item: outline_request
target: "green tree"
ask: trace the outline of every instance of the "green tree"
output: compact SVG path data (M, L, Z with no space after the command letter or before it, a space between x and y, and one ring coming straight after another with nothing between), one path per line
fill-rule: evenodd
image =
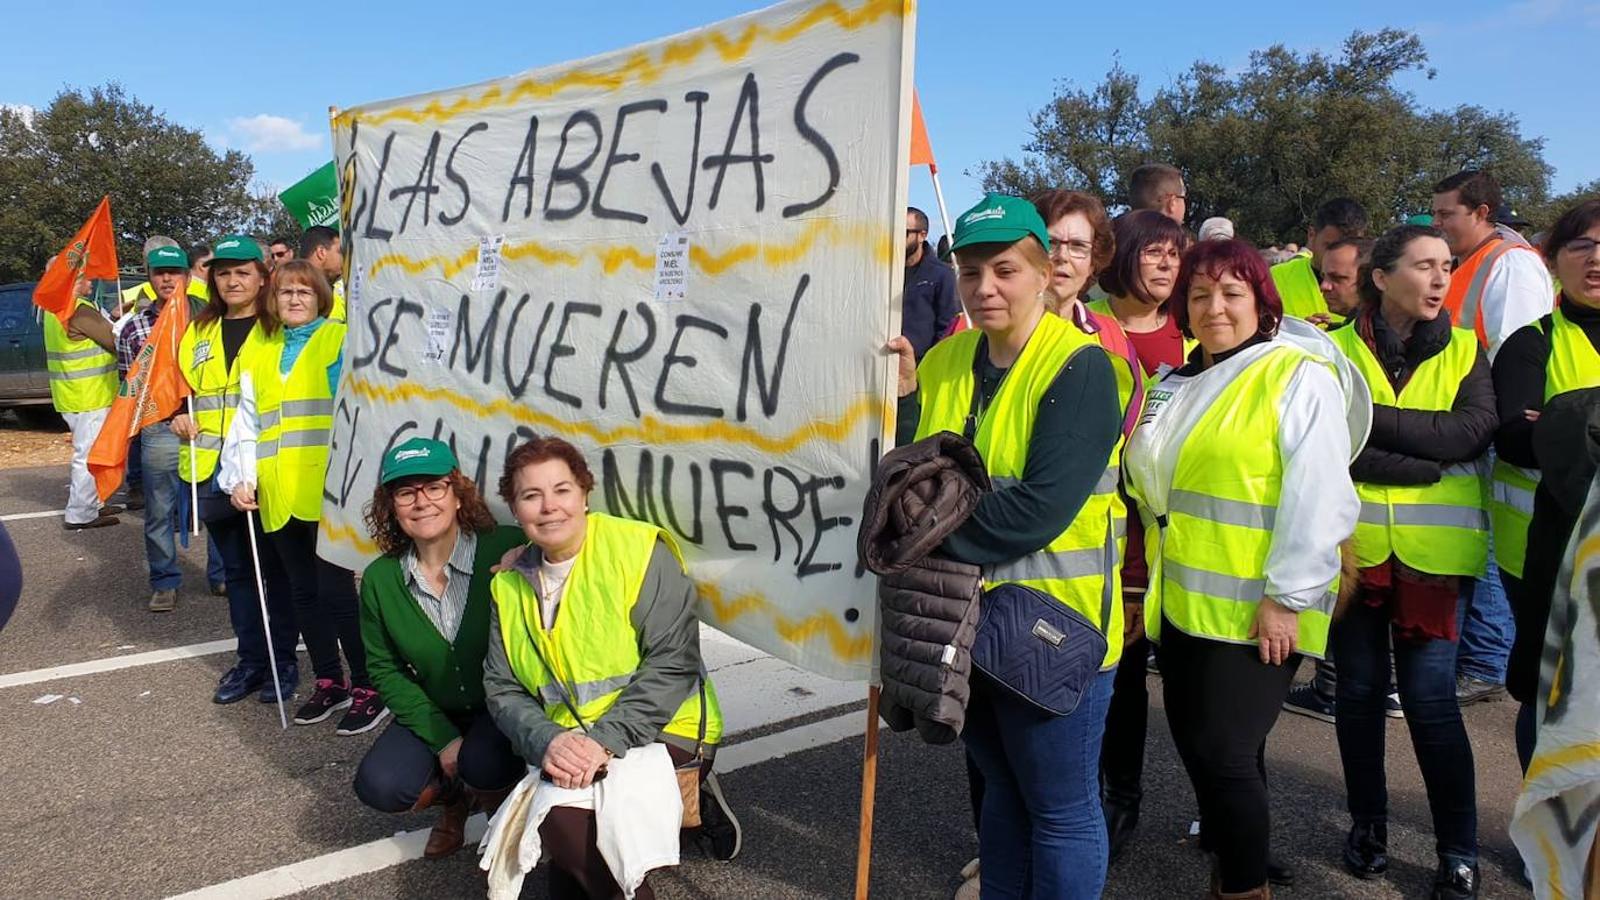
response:
M220 154L206 144L200 132L176 124L112 83L101 87L63 90L47 107L30 116L15 110L0 110L0 232L8 237L0 246L0 281L35 279L48 260L80 226L102 196L110 195L120 263L136 265L145 235L166 234L186 245L209 240L248 221L260 206L248 189L255 170L248 156L233 149Z
M1509 202L1521 208L1545 209L1552 170L1542 157L1543 140L1523 137L1514 116L1465 105L1452 110L1427 110L1395 83L1406 72L1433 76L1422 41L1410 32L1389 29L1350 34L1337 54L1299 52L1277 45L1252 53L1248 64L1236 74L1201 60L1144 100L1138 93L1138 80L1115 64L1095 90L1082 90L1063 84L1047 107L1036 114L1020 161L1008 158L981 164L977 172L988 189L1027 193L1051 185L1093 191L1115 207L1126 206L1126 182L1133 169L1147 161L1169 162L1185 172L1192 224L1216 214L1233 218L1239 235L1263 243L1300 239L1316 206L1334 196L1351 196L1365 203L1379 228L1427 208L1436 181L1465 167L1489 168L1501 182Z

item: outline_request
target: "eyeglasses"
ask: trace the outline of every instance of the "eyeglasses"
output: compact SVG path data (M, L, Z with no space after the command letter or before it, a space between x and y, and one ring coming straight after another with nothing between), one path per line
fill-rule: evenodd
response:
M1559 252L1579 257L1591 255L1600 242L1595 239L1586 237L1578 237L1569 241L1562 246Z
M919 229L906 229L906 236L925 235L929 232Z
M1181 254L1176 248L1169 246L1147 246L1140 251L1140 259L1144 262L1152 264L1158 264L1163 261L1178 262L1181 258Z
M1068 258L1081 261L1090 259L1092 254L1092 244L1086 241L1076 240L1059 240L1051 237L1051 256L1063 255Z
M450 490L450 484L448 480L443 479L419 485L409 485L395 489L391 495L396 506L411 506L418 502L419 497L425 498L430 501L438 501L443 499Z

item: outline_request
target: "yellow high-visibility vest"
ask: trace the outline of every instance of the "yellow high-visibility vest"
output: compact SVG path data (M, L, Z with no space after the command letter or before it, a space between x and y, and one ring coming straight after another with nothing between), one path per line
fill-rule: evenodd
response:
M1101 668L1115 667L1122 652L1121 560L1126 530L1126 508L1118 492L1122 443L1120 437L1095 488L1074 519L1044 548L1011 561L985 567L983 577L987 590L1008 582L1039 589L1084 616L1107 636L1108 648ZM997 490L1020 481L1025 469L1029 442L1040 401L1063 368L1079 352L1106 353L1094 339L1058 316L1045 314L977 423L973 441ZM928 352L919 367L921 414L916 434L918 440L942 431L963 434L977 384L972 370L982 331L968 330L944 339Z
M334 410L333 393L328 383L328 369L340 354L346 329L343 324L329 321L320 326L301 350L287 375L280 372L285 333L281 330L257 344L247 365L252 377L259 428L256 447L257 498L264 532L280 530L292 518L307 522L319 522Z
M178 360L179 366L193 393L192 399L193 419L199 433L194 442L182 441L179 445L179 475L184 480L202 484L215 473L224 440L239 402L241 377L245 364L264 337L259 325L254 325L230 367L225 363L221 318L202 323L191 323L180 340Z
M117 394L119 381L115 356L90 339L73 340L55 315L47 313L43 316L44 339L51 397L57 411L63 413L81 413L110 407ZM76 301L79 308L86 308L98 314L98 310L90 301L81 298Z

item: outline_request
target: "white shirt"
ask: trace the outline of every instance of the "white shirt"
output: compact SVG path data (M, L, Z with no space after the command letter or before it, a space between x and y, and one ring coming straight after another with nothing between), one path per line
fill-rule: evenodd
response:
M546 630L551 629L564 592L564 588L577 560L577 555L561 562L552 562L545 560L539 565L538 576L541 587L540 593L541 615L543 626Z
M1552 312L1555 294L1552 277L1538 253L1521 250L1512 250L1505 253L1495 262L1486 280L1481 302L1481 309L1489 356L1492 361L1502 343L1516 331ZM1475 328L1475 323L1457 323L1460 327Z
M251 372L243 372L241 376L240 398L221 451L217 478L218 488L229 494L239 484L248 484L253 488L257 485L256 448L259 431L259 420L253 386L253 378Z
M1346 421L1346 402L1335 376L1320 365L1299 366L1278 400L1278 443L1283 469L1279 503L1264 572L1265 594L1294 612L1320 605L1341 569L1339 543L1353 534L1361 506L1348 472L1352 443ZM1168 427L1152 427L1159 418L1172 427L1187 416L1196 422L1220 388L1277 344L1271 341L1245 350L1195 376L1170 375L1157 386L1160 393L1170 392L1170 399L1158 400L1146 411L1128 444L1124 470L1131 489L1151 513L1165 514L1171 479L1189 428L1181 428L1182 439L1161 440Z

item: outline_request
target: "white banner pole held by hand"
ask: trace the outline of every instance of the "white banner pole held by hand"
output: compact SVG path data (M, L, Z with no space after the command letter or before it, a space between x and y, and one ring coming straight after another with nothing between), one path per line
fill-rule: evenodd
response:
M190 447L190 463L191 515L192 527L191 534L196 537L200 534L197 493L197 464L195 439L191 437L189 441ZM185 397L189 417L192 425L194 421L194 411L192 394Z
M272 640L263 579L261 572L259 551L256 537L254 512L246 510L246 514L252 561L272 677L282 729L287 731L287 720L278 673L278 667Z

